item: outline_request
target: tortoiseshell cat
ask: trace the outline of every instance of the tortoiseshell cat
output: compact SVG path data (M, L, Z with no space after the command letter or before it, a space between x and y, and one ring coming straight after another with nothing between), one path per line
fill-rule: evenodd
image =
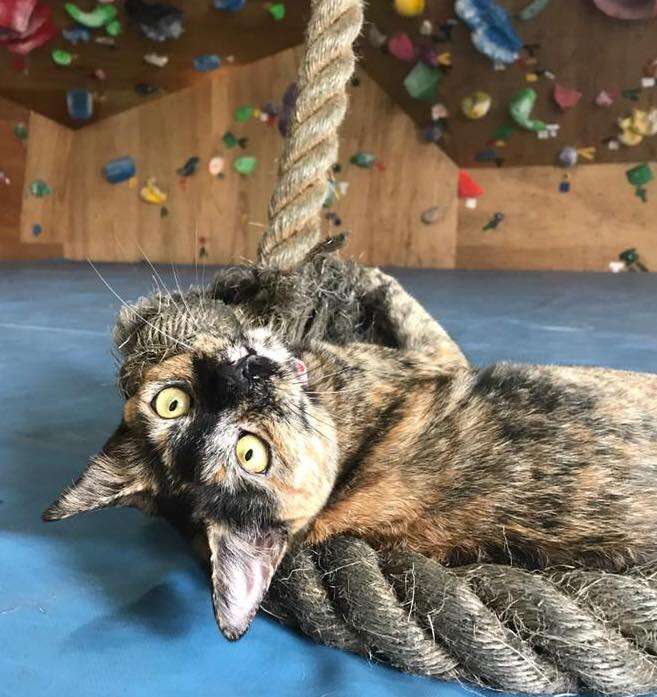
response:
M496 365L480 370L462 366L451 369L429 350L407 351L363 344L339 346L311 341L288 347L267 329L238 328L231 334L197 334L192 343L156 364L147 365L125 405L123 423L76 483L62 494L44 515L49 521L107 505L138 505L147 510L177 510L206 530L211 554L213 599L218 625L229 639L239 638L247 629L288 546L303 539L314 543L344 531L362 536L375 545L403 545L445 562L503 558L539 566L549 563L582 563L616 569L657 556L657 376L598 369Z

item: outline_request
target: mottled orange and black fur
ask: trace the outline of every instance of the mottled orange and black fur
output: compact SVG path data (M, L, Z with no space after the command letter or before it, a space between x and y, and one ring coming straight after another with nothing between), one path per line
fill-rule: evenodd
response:
M328 345L305 354L305 360L333 377L320 381L317 397L338 426L339 475L327 504L309 527L309 539L315 542L345 531L367 538L373 545L400 544L448 563L486 559L538 566L562 563L578 563L616 569L657 557L657 376L591 368L527 366L501 363L482 369L465 368L446 372L428 356L354 344L338 350Z
M218 624L230 639L245 632L289 544L320 541L338 533L358 534L376 546L402 545L449 564L486 558L537 567L562 563L617 569L656 558L657 546L657 376L584 368L534 367L504 364L474 370L440 326L394 281L377 270L345 265L319 255L291 275L250 267L225 270L211 290L148 298L121 312L114 339L123 357L119 380L126 401L121 425L79 478L43 515L49 521L108 506L131 505L167 518L186 533L207 540L211 557L213 598ZM258 442L267 462L257 472L237 456L244 438ZM157 408L158 397L171 389L183 394L186 408L168 419Z

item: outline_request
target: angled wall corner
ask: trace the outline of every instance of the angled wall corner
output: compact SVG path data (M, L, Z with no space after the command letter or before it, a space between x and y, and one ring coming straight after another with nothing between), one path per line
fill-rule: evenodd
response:
M73 132L36 114L30 117L31 136L28 147L26 182L40 177L52 185L53 195L41 199L24 194L20 240L32 246L62 244L66 258L108 261L138 261L145 257L155 262L194 263L203 246L205 263L224 263L253 258L265 223L268 200L274 182L282 140L276 128L253 118L246 123L235 123L234 110L241 105L259 106L270 101L278 102L286 88L296 78L300 49L290 49L253 63L217 72L193 86ZM349 191L333 208L351 234L347 254L369 264L436 267L454 267L456 252L457 202L455 165L438 149L420 142L413 123L369 77L363 75L359 87L352 88L350 110L341 135L340 161L342 169L335 178L349 182ZM145 204L127 183L111 185L101 175L102 166L109 160L126 155L134 157L140 186L151 176L169 194L164 217L160 206ZM243 178L231 169L235 157L247 154L259 158L254 174ZM365 171L348 162L357 151L369 151L379 159L378 166ZM183 180L175 172L192 156L200 156L201 164L196 174ZM210 157L225 156L225 178L211 177L207 168ZM221 139L226 130L248 140L245 148L225 149ZM420 221L421 211L436 206L440 209L439 221L429 227ZM38 237L33 236L34 223L44 230ZM327 233L334 223L325 220Z

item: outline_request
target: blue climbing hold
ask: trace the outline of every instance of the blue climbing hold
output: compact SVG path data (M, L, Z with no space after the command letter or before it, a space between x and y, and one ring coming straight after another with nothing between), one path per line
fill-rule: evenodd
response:
M86 89L72 89L67 92L67 106L69 115L73 120L80 121L88 120L93 115L93 97L90 91Z
M129 180L136 175L136 167L133 158L129 156L119 157L106 163L103 167L102 172L106 180L110 183L114 184Z
M218 69L221 64L220 58L215 54L207 54L198 56L193 59L193 64L196 71L203 72L209 72Z
M73 26L62 29L62 36L69 42L74 45L76 45L81 42L88 43L91 38L91 33L88 28L78 25L73 25Z
M235 12L239 11L244 7L246 0L213 0L213 5L216 9L229 12Z
M513 63L518 57L523 44L516 32L506 11L495 0L456 0L455 7L455 12L468 26L472 31L471 38L476 48L495 62L507 64Z

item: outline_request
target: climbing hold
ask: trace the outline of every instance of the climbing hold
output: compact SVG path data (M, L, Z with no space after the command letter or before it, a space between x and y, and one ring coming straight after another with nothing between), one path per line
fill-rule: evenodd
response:
M176 170L177 174L182 177L188 177L194 175L196 172L200 163L200 158L197 156L192 156L187 160L183 166Z
M281 2L276 2L278 3L273 3L268 6L268 12L276 21L280 21L284 19L286 14L286 9L285 4Z
M209 173L213 176L219 176L223 172L225 164L224 157L217 156L210 159L208 166Z
M652 18L657 16L657 2L654 0L593 0L596 7L607 15L616 19L625 20L643 20Z
M144 56L144 62L148 64L153 66L162 68L166 66L169 61L169 57L165 55L161 55L156 53L149 53Z
M200 72L209 72L217 69L221 66L221 61L218 55L214 54L199 55L193 59L193 65L195 69Z
M574 89L565 87L559 84L555 84L553 90L553 97L558 106L564 111L566 111L576 106L582 97L582 93Z
M114 38L109 36L97 36L94 38L94 42L100 45L106 46L110 48L114 48L116 46L116 42Z
M537 98L537 93L531 88L527 87L517 92L511 99L508 106L509 113L515 123L524 129L537 132L546 130L546 124L542 121L531 118L531 114Z
M491 106L491 99L490 95L482 91L477 91L463 98L461 105L462 111L467 118L474 120L482 118L488 114Z
M57 65L64 66L68 66L72 64L73 60L73 55L67 51L60 49L56 49L51 52L52 59Z
M90 28L100 28L108 24L114 20L118 13L117 9L114 5L108 4L100 4L90 12L81 11L74 3L65 3L64 8L71 18L82 26Z
M214 8L220 10L230 12L236 12L240 10L244 7L246 0L213 0L213 4Z
M432 102L436 100L438 85L442 77L442 73L439 69L430 67L419 61L413 69L409 72L404 81L404 86L411 97L424 101Z
M230 131L226 131L222 137L222 141L224 145L227 149L231 149L237 146L239 141L235 135Z
M178 39L184 31L182 10L167 3L148 3L143 0L125 0L125 11L129 18L136 23L147 38L158 42L162 42L171 39Z
M117 20L113 20L105 25L105 30L107 34L111 37L115 37L119 36L122 32L122 28L121 23Z
M505 217L503 213L499 212L495 212L493 215L482 229L482 231L495 230L504 219Z
M611 106L613 103L615 98L613 94L606 90L601 90L595 98L595 103L597 106L605 108Z
M440 206L433 206L423 211L420 217L422 222L426 225L431 225L436 223L443 217L444 213L444 207Z
M570 191L570 181L568 175L564 175L559 185L559 192L562 193L569 193Z
M388 51L394 57L404 62L412 62L416 60L417 56L417 51L410 37L405 33L398 33L390 38L387 45Z
M32 195L37 198L43 198L48 196L52 194L52 190L48 184L44 180L40 179L36 179L29 185L29 190Z
M22 122L20 122L15 125L13 130L14 134L19 140L23 141L27 140L29 134L27 126Z
M467 208L474 209L477 205L477 199L483 195L484 191L464 170L459 171L457 189L458 198L465 199L465 204Z
M641 262L639 254L635 248L629 248L619 253L619 260L624 263L629 271L638 271L647 272L648 270L646 266Z
M136 166L132 157L128 156L117 158L106 163L103 167L102 171L103 175L108 182L114 184L123 182L131 179L136 173Z
M558 163L563 167L567 168L571 168L578 164L578 154L577 149L571 146L567 146L560 151L558 155Z
M394 8L399 15L406 17L415 17L421 15L425 9L425 0L394 0Z
M254 109L253 106L247 105L243 105L236 108L234 112L234 120L239 123L243 123L249 121L252 117L254 113Z
M91 38L91 34L87 28L79 25L74 25L74 26L62 29L62 35L70 44L76 45L81 42L89 42Z
M496 63L505 64L511 64L518 58L522 43L515 30L506 11L493 0L456 0L455 7L455 12L469 27L472 31L471 38L476 48Z
M448 118L449 112L445 104L440 103L436 103L431 108L431 119L435 121Z
M386 44L387 40L387 35L382 32L378 29L374 23L370 23L369 25L367 37L369 42L372 47L379 49L383 48Z
M650 166L646 163L642 163L626 171L626 176L630 184L636 187L642 187L654 179L654 175Z
M422 129L422 136L423 140L427 142L438 143L442 138L444 134L443 128L440 124L440 122L432 122Z
M166 193L157 186L155 178L149 178L144 186L140 191L140 196L143 201L156 205L160 205L166 202L168 197Z
M368 152L360 151L351 156L350 163L354 164L360 168L367 169L371 169L375 164L377 160L376 156Z
M135 85L135 92L141 96L149 96L156 93L160 90L159 86L155 85L151 83L139 83Z
M233 169L244 177L254 172L257 166L257 157L243 155L235 158L233 162Z
M32 225L32 234L35 238L36 237L40 236L43 230L41 225L37 223Z
M89 90L80 88L68 90L66 99L68 112L71 119L78 121L84 121L90 119L93 113L93 96Z
M431 36L434 31L434 26L432 21L428 19L423 19L420 25L419 30L420 35L425 36Z
M11 181L7 174L2 170L0 170L0 184L7 185L7 186L11 184Z
M549 0L533 0L518 13L518 18L523 21L530 21L540 14L547 6L549 4Z

